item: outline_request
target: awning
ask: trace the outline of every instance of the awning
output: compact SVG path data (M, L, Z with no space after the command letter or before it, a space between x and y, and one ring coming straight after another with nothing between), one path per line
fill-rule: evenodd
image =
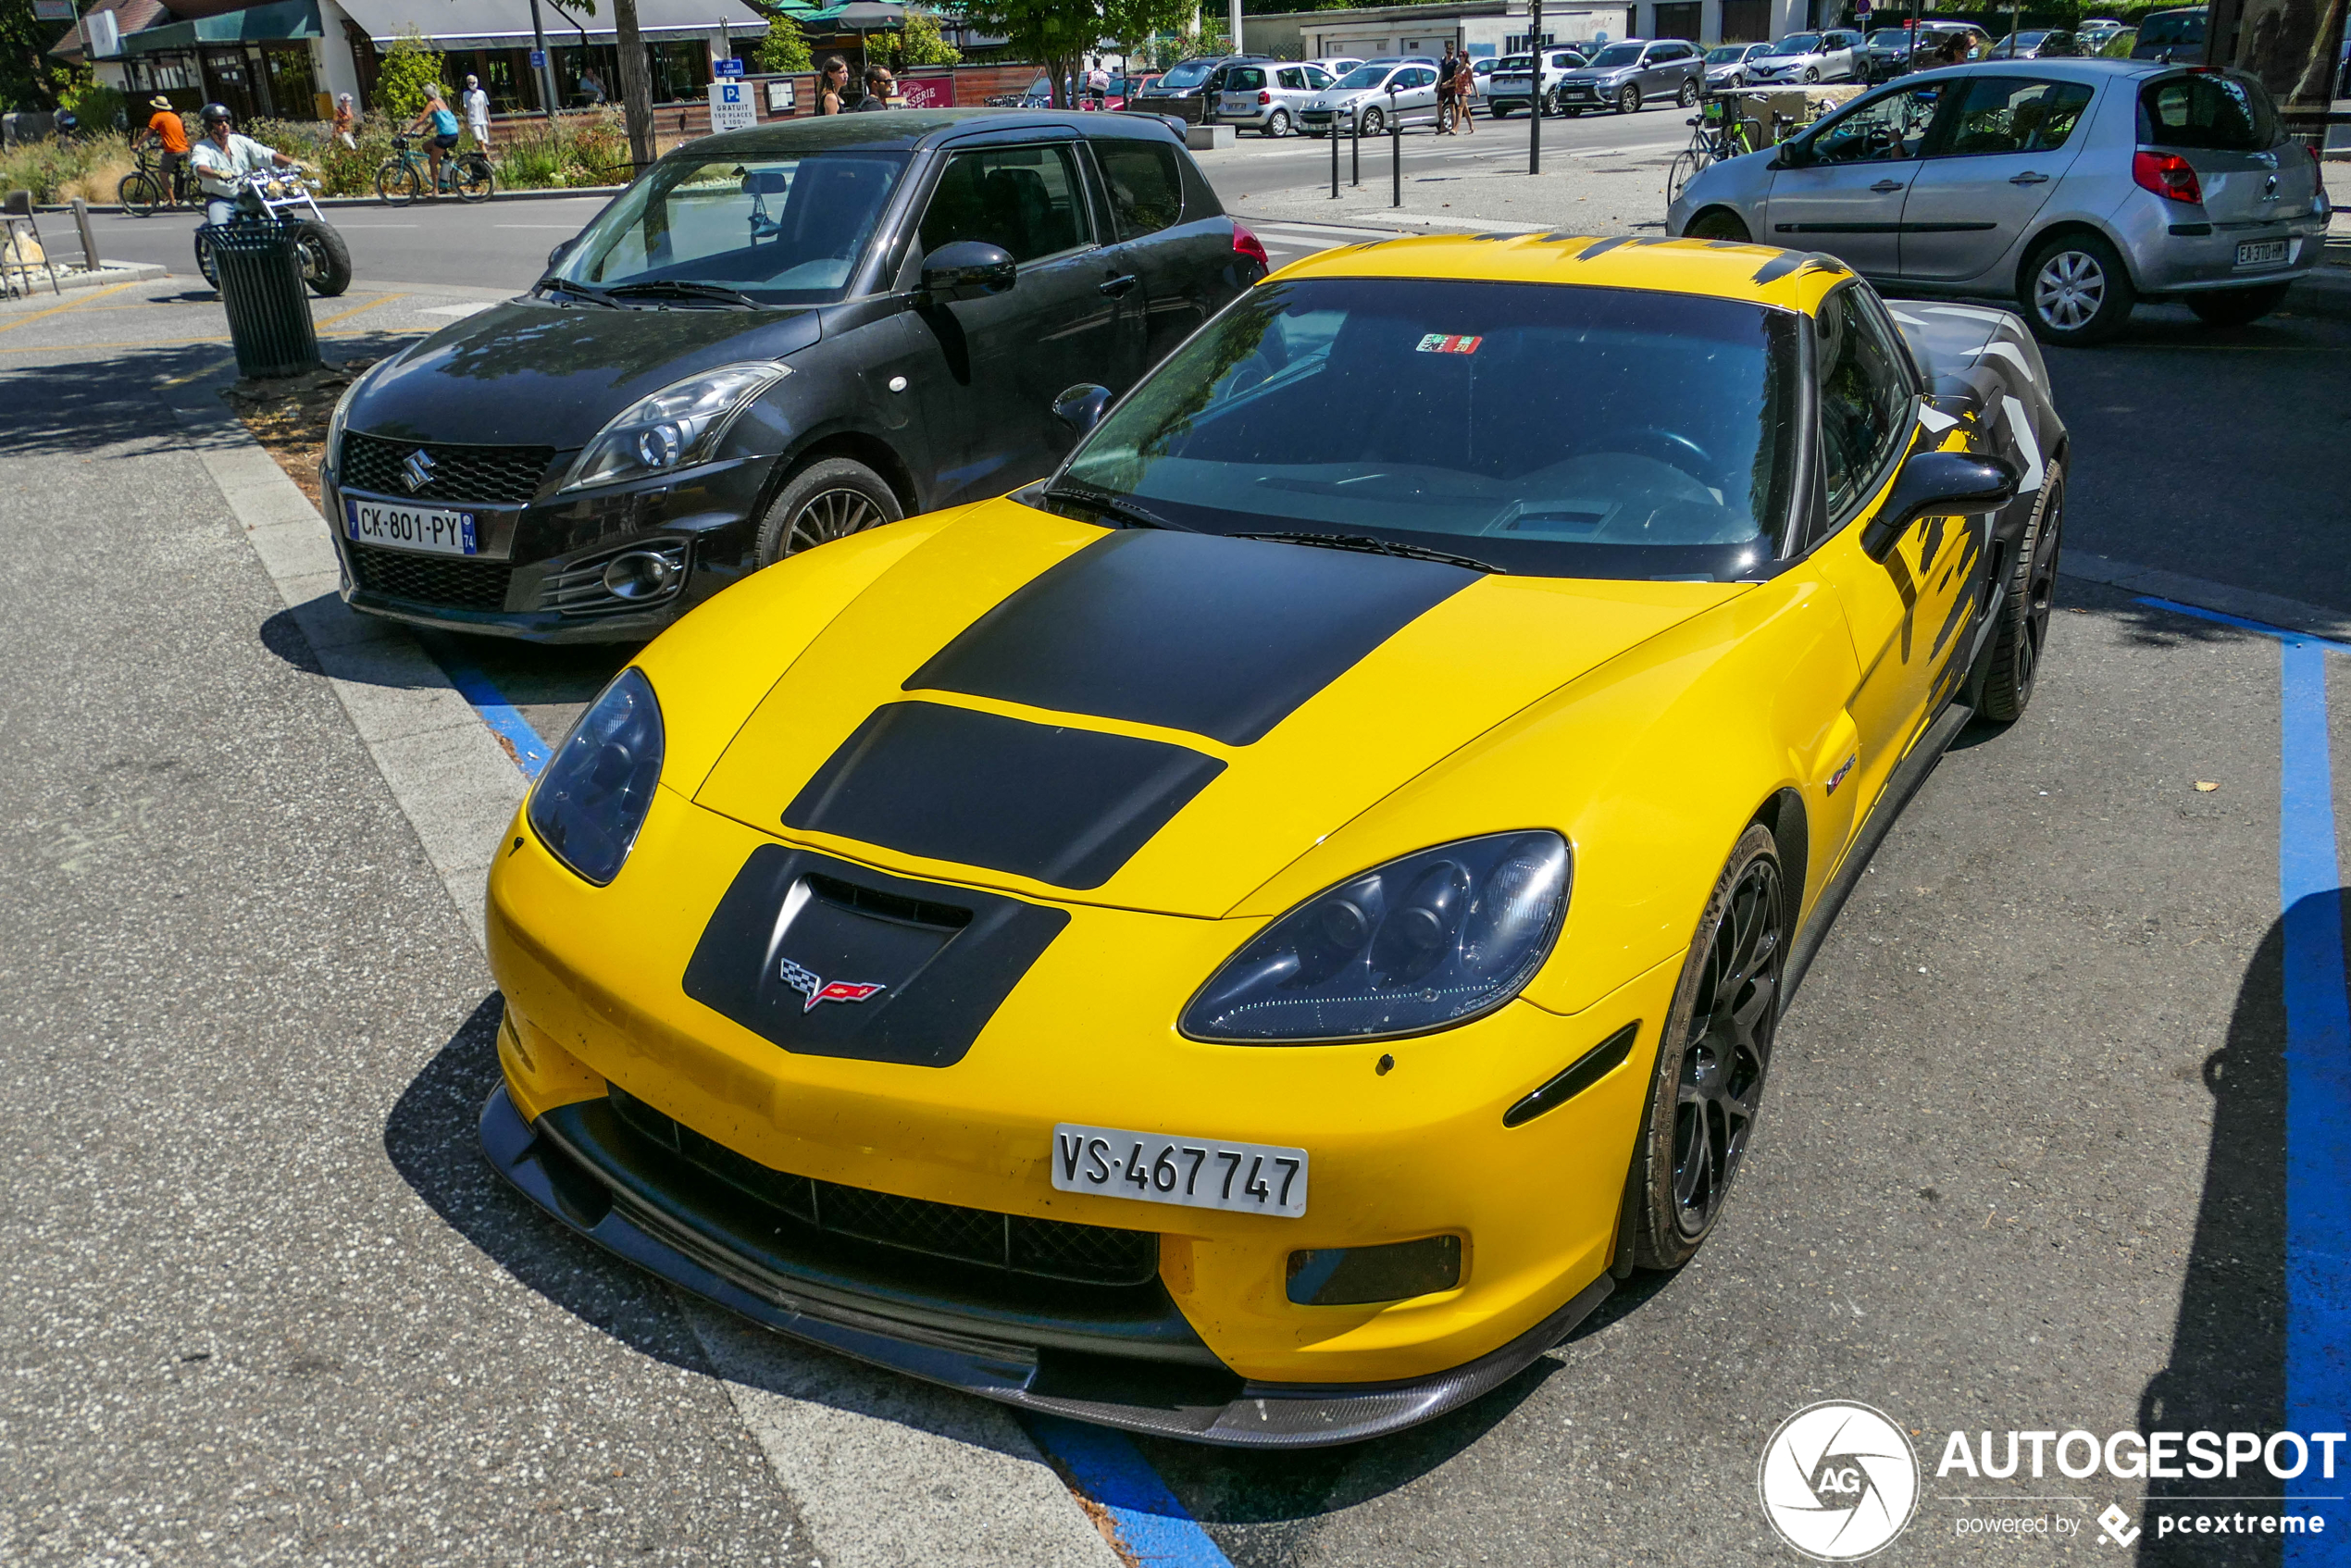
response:
M803 29L816 31L864 32L898 30L903 26L904 6L885 0L850 0L846 2L794 18Z
M419 33L441 49L492 49L534 47L529 0L340 0L343 9L379 48L387 48L404 32ZM641 34L649 42L705 38L719 31L722 20L734 38L757 38L766 34L767 22L740 0L636 0ZM576 47L582 40L600 45L616 43L611 0L600 0L594 14L568 11L550 0L542 0L540 13L549 48Z
M316 0L275 0L271 4L144 29L122 37L123 55L137 56L167 51L184 51L205 45L298 41L324 36Z

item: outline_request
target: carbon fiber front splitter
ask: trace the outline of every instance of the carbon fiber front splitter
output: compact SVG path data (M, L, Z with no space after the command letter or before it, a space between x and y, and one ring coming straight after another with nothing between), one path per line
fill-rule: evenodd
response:
M594 1164L548 1126L525 1123L502 1084L487 1100L479 1126L483 1152L499 1174L564 1226L655 1276L776 1331L899 1372L1014 1406L1141 1433L1238 1448L1301 1449L1355 1442L1397 1432L1459 1408L1510 1379L1563 1338L1611 1291L1614 1277L1606 1273L1535 1328L1501 1348L1458 1368L1422 1378L1374 1384L1318 1385L1263 1383L1222 1376L1238 1392L1198 1401L1166 1389L1165 1361L1136 1358L1130 1389L1095 1356L1085 1391L1053 1392L1050 1349L993 1337L994 1323L968 1335L932 1322L917 1324L858 1304L830 1280L812 1295L807 1282L763 1266L691 1226L638 1201L626 1185L605 1181Z

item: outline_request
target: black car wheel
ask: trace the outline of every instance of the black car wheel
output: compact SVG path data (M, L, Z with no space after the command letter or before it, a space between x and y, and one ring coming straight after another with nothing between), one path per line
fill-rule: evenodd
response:
M1728 208L1717 206L1701 211L1686 228L1684 237L1696 239L1727 241L1744 243L1751 242L1751 235L1747 225L1737 213Z
M2059 236L2041 246L2025 268L2020 299L2025 317L2038 339L2062 346L2085 346L2104 341L2122 329L2135 303L2135 292L2119 255L2102 238L2086 232Z
M845 458L826 458L808 465L787 480L762 517L756 546L756 564L763 568L792 554L899 519L904 515L894 493L880 477L862 464Z
M1704 909L1659 1045L1650 1094L1631 1171L1635 1263L1648 1268L1676 1269L1691 1258L1715 1226L1751 1138L1779 1011L1785 916L1780 864L1771 831L1757 824L1744 832Z
M1620 90L1616 99L1616 110L1622 114L1632 114L1639 111L1642 106L1642 95L1637 86L1627 84Z
M2186 296L2186 304L2200 319L2210 325L2230 327L2245 326L2275 311L2284 301L2290 285L2283 282L2257 286L2194 293Z
M1542 111L1546 117L1559 117L1562 108L1555 87L1544 94L1542 102Z
M1698 101L1700 93L1698 82L1692 79L1686 79L1677 96L1677 105L1680 108L1686 109L1696 106Z
M2006 724L2020 716L2030 700L2046 639L2061 544L2064 477L2061 464L2051 463L2009 579L1982 693L1981 710L1985 717Z

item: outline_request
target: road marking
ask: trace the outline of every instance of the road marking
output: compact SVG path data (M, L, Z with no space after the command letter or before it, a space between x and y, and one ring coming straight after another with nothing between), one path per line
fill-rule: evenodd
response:
M314 323L314 330L324 329L378 306L406 296L405 292L385 294Z
M2351 1338L2351 1200L2340 1177L2351 1164L2351 1007L2343 936L2342 866L2333 803L2326 661L2329 654L2351 658L2351 645L2161 598L2142 597L2142 604L2269 636L2280 646L2282 699L2279 872L2285 1022L2285 1429L2307 1433L2339 1429L2351 1407L2351 1373L2341 1350ZM2313 1565L2344 1561L2342 1549L2290 1538L2284 1555L2288 1564ZM2284 1484L2288 1510L2318 1500L2316 1468L2308 1466Z
M494 308L495 302L469 302L461 304L419 308L416 314L439 317L463 318Z
M6 331L78 307L129 288L140 279L94 291L85 298L71 300L0 324L0 331Z
M535 780L552 755L552 748L520 711L509 703L493 683L476 666L453 653L436 655L436 659L455 687L499 739L527 779Z
M1107 1511L1123 1543L1136 1560L1153 1568L1234 1568L1230 1559L1205 1532L1125 1435L1113 1430L1035 1412L1023 1412L1022 1423L1042 1449L1065 1468L1082 1493Z

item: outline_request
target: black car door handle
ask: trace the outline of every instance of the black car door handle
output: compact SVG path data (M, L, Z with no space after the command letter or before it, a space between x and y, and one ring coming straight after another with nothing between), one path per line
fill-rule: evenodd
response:
M2027 171L2011 178L2009 182L2021 186L2047 182L2049 177L2036 172Z
M1115 298L1123 295L1136 286L1139 280L1136 275L1124 275L1108 280L1099 286L1099 291L1101 294Z
M1889 193L1905 189L1905 182L1889 180L1885 180L1872 185L1869 189L1873 193Z

